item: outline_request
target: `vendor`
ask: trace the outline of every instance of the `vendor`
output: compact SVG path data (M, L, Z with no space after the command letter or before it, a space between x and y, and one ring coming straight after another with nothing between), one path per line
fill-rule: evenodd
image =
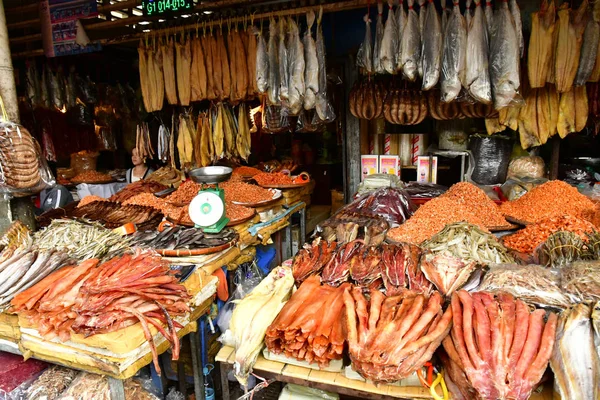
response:
M145 179L154 171L151 167L147 166L144 160L140 157L136 148L134 148L132 152L132 158L133 168L127 170L126 175L126 182L129 183L137 182L137 181Z

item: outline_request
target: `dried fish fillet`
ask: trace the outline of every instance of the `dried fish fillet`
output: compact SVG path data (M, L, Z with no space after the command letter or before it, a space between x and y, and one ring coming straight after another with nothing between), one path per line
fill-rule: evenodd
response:
M529 83L532 88L541 88L547 83L549 71L555 67L552 63L554 48L554 33L556 29L556 12L553 0L548 4L547 0L543 0L540 10L531 14L531 32L528 51L528 58L527 62Z
M171 105L178 105L176 78L175 64L174 45L173 38L169 38L160 46L161 48L163 64L163 72L164 76L165 92L167 98L167 102Z
M384 30L382 42L380 50L380 58L383 69L390 74L394 74L396 71L396 60L398 44L398 38L397 34L398 30L397 25L397 19L393 9L393 1L388 0L388 12Z
M555 53L554 78L557 89L559 93L564 93L568 92L572 89L577 70L580 57L584 31L586 26L585 21L585 14L587 10L587 0L584 0L578 10L574 11L569 8L567 3L563 3L558 12L557 35Z

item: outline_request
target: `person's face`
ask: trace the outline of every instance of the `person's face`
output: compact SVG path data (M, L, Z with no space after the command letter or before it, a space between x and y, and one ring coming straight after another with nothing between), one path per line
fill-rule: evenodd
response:
M134 166L138 166L142 164L143 162L139 156L137 149L134 149L132 152L132 162Z

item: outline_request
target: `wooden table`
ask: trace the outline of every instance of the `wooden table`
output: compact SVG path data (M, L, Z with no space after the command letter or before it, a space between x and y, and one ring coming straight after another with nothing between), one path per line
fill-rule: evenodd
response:
M388 385L384 384L376 386L371 383L346 378L343 373L320 371L265 359L261 354L258 358L253 370L255 374L265 379L311 387L343 395L367 399L380 400L393 398L408 399L433 399L428 389L423 387ZM223 395L223 400L230 400L227 374L232 369L235 357L234 348L225 346L220 350L215 359L220 365L220 377ZM552 400L552 384L547 384L541 393L533 393L530 400ZM437 391L441 396L441 390Z

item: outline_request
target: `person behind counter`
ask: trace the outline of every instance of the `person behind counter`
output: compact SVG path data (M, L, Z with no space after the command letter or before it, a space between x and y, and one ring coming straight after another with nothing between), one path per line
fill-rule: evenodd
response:
M155 170L150 167L146 165L145 161L139 155L137 149L134 148L132 152L132 158L133 168L128 169L126 173L126 183L132 183L147 178Z

